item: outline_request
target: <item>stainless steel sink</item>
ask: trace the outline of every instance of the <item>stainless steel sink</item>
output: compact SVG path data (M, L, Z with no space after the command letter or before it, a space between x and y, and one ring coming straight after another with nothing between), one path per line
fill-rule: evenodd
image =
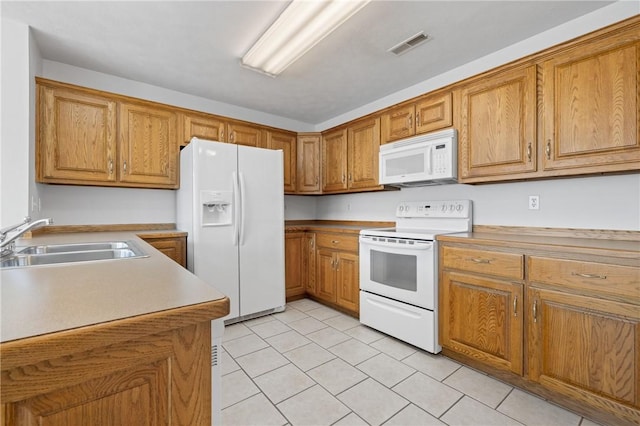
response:
M14 254L0 259L0 268L10 268L80 262L147 257L149 256L132 240L126 241L99 242L91 243L65 244L40 245L26 247Z

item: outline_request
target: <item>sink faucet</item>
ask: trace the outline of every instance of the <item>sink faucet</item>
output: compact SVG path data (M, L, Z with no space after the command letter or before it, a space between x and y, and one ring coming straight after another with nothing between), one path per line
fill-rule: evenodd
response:
M50 218L41 219L31 222L31 219L28 215L21 223L4 228L0 230L0 258L14 253L15 245L15 240L28 231L44 225L51 225L54 221ZM15 234L8 239L7 238L8 233L15 230Z

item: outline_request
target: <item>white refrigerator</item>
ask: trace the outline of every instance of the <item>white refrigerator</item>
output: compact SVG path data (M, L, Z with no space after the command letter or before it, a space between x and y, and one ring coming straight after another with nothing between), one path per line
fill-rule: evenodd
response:
M192 138L191 142L180 152L180 188L177 192L177 228L188 232L187 257L188 269L196 275L228 296L230 300L230 314L224 318L226 323L263 313L285 310L283 153L279 150L270 150Z

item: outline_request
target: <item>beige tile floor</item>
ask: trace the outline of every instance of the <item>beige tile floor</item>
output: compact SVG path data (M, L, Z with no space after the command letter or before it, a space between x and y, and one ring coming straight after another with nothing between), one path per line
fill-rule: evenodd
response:
M487 425L593 426L597 424L551 403L506 384L440 355L433 355L362 325L355 319L308 299L302 299L288 304L284 312L239 323L226 327L222 347L222 420L224 425Z

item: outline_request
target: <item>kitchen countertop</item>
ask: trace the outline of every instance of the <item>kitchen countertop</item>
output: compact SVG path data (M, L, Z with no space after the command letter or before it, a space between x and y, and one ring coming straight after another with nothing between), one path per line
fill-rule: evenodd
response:
M394 227L396 222L362 222L328 221L311 221L290 221L285 222L285 232L297 232L312 231L333 232L358 234L362 229L381 228Z
M133 239L150 257L73 263L0 270L1 313L0 342L7 342L145 315L215 301L226 302L226 296L214 288L215 283L208 284L180 266L137 236L141 232L96 232L36 235L32 238L17 240L17 246L24 246L45 244L108 241Z

